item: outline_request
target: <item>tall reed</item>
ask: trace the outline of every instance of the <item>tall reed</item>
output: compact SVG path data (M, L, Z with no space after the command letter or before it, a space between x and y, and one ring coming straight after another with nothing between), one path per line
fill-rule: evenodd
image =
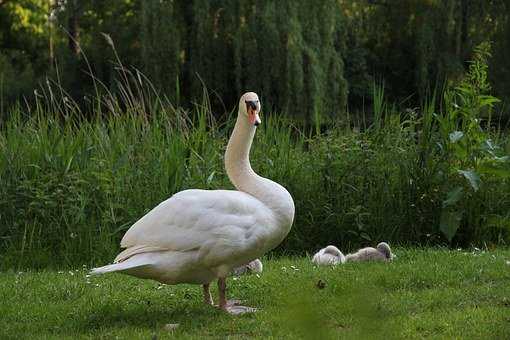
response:
M90 101L93 114L87 117L59 85L50 81L38 91L35 103L27 107L17 105L0 123L0 268L37 268L105 263L111 260L119 250L119 241L125 231L138 219L160 202L178 191L189 188L232 188L223 168L223 153L235 119L235 111L223 116L212 114L206 90L201 102L188 111L173 106L169 100L159 94L141 72L121 66L117 91L113 92L98 83L98 93ZM487 130L482 137L490 137L491 151L500 167L481 173L480 185L464 199L455 201L455 209L464 213L453 231L444 228L443 211L449 209L457 186L470 184L457 172L445 173L457 165L459 155L444 152L450 137L442 131L441 119L461 109L444 107L439 114L433 97L419 108L401 112L384 102L384 88L374 88L374 100L377 104L376 117L368 129L353 128L348 124L333 121L325 131L309 135L280 113L265 114L255 138L251 162L257 172L286 186L293 196L296 204L296 217L292 231L276 252L310 253L327 244L337 244L343 251L384 240L404 244L430 244L475 245L506 244L510 239L510 173L505 155L509 153L509 139L503 132ZM486 149L480 149L479 154L490 155Z

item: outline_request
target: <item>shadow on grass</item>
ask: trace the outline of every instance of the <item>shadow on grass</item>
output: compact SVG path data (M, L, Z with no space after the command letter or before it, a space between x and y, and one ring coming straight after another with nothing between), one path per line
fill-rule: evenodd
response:
M65 320L63 330L66 328L72 332L89 333L100 330L103 331L118 329L132 329L154 331L162 330L166 324L180 324L180 329L184 328L188 331L198 331L202 329L206 330L216 324L219 319L226 316L223 312L213 307L185 301L177 305L162 305L161 302L155 304L141 302L137 304L124 305L121 303L110 303L98 306L92 306L89 311L81 314L86 316L78 318Z

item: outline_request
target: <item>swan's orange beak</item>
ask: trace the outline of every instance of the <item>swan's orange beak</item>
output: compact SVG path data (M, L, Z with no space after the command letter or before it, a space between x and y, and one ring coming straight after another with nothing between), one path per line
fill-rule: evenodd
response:
M256 126L260 125L261 121L261 120L258 114L255 110L250 110L248 113L250 125L251 124L255 126Z

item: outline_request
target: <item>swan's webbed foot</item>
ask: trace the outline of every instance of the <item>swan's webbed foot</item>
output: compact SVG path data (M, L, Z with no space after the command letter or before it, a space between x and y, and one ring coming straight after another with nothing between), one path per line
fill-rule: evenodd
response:
M239 315L249 313L253 313L257 311L257 309L252 307L237 305L228 305L224 307L226 308L222 308L223 310L232 315Z
M231 300L227 300L226 303L227 306L241 306L243 302L242 300L232 299Z
M258 310L255 308L244 306L241 305L242 301L240 300L226 300L226 280L227 279L223 278L218 279L219 297L219 303L218 307L228 313L234 315L238 315L248 313L252 313Z

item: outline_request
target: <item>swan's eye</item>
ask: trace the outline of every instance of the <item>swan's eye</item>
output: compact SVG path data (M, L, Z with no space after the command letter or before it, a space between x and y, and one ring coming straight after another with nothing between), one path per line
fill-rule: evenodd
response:
M254 111L258 110L257 109L257 101L245 101L247 109L247 112L250 112L250 109Z

